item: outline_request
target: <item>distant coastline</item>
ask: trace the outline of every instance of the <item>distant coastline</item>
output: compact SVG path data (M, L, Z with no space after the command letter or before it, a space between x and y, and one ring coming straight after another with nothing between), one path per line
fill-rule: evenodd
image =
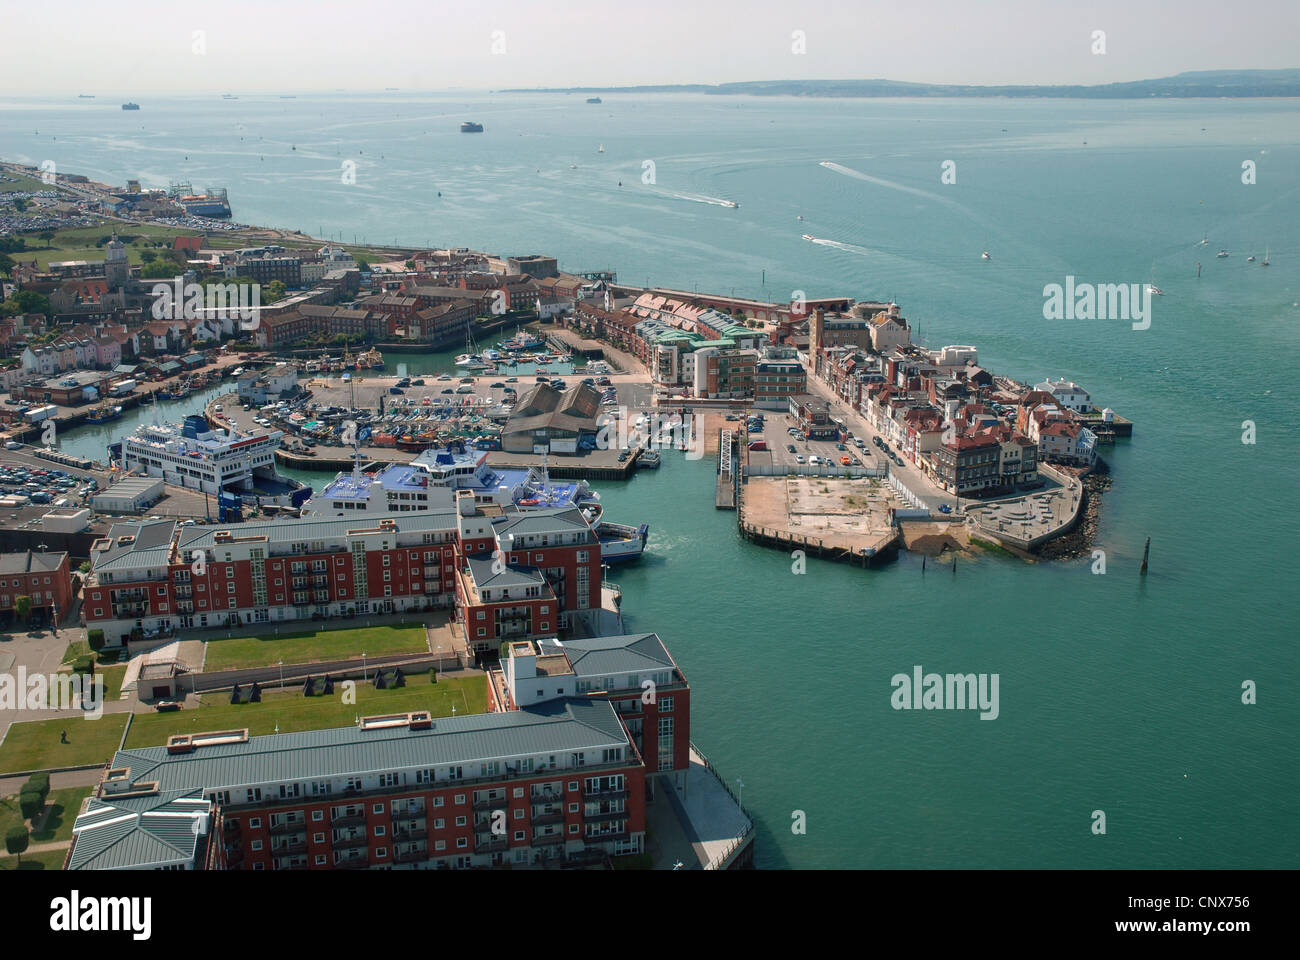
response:
M700 93L709 95L798 96L813 98L856 98L979 97L1105 99L1187 99L1300 98L1300 69L1185 72L1170 77L1096 85L985 85L912 83L885 79L749 81L715 84L678 84L544 88L510 88L496 92L511 94L527 93L606 94L633 93Z

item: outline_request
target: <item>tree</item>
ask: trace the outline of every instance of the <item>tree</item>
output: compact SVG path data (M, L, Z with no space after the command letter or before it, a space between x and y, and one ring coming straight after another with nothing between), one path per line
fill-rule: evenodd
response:
M146 249L141 251L140 255L142 263L146 264L154 262L157 258L157 254L155 251Z
M405 265L408 270L416 270L416 262L414 259L405 261Z
M287 290L286 285L281 281L277 279L271 281L268 285L268 295L271 303L277 302L285 297Z
M166 259L162 259L144 264L141 269L141 279L171 279L178 275L177 265Z
M32 604L31 597L26 595L15 596L14 605L15 614L21 622L26 623L30 616L32 608Z
M49 299L45 295L29 290L24 290L15 294L8 302L17 306L17 312L26 313L38 313L48 316L51 311Z
M0 252L0 273L7 274L11 273L15 263L12 257L7 253Z
M91 650L97 652L101 651L105 643L105 635L103 629L98 628L87 631L87 641Z
M44 242L47 249L51 247L52 240L53 240L56 234L52 231L47 230L39 233L38 236Z
M20 213L24 212L27 206L27 200L20 198L16 198L13 202L16 211Z
M7 831L5 837L5 846L8 853L18 857L18 864L21 865L21 854L28 849L29 841L29 834L27 828L21 825L16 825Z

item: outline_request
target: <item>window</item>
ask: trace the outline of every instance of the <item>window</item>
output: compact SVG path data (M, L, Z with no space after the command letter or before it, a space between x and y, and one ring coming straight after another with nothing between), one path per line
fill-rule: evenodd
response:
M524 811L523 808L517 808L513 811L514 813L514 819L523 819L524 815Z
M446 848L446 840L437 840L435 843L435 851L444 851Z
M516 787L513 791L513 797L516 799L520 799L524 797L524 788L520 787Z
M579 831L579 825L575 823L576 824L568 824L568 832L571 834L577 834Z
M526 836L526 832L522 830L518 830L514 832L514 841L523 841Z
M376 851L376 856L379 860L387 857L387 847L379 847Z
M456 844L458 849L465 849L468 845L467 838L461 837L457 839Z
M662 713L673 712L674 708L674 697L664 697L659 699L659 712Z
M386 836L386 827L382 825L376 825L374 829L374 835L378 837L379 836Z
M325 834L320 832L313 833L313 843L323 843L325 840Z
M250 817L249 822L250 829L260 829L262 825L261 818L259 817ZM255 791L257 795L256 799L260 800L260 788L253 788L248 791L250 795L250 803L253 800L252 795Z
M579 804L575 802L571 802L568 806L568 811L571 813L577 813L579 810Z
M377 814L383 814L384 810L384 803L377 803L372 805L372 813ZM382 785L390 785L388 784L381 784Z
M434 822L434 827L437 831L445 828L445 819L441 818L437 818Z
M312 816L313 821L322 821L324 815L322 810L313 811Z
M444 798L440 796L434 798L433 803L434 808L440 808L444 806Z
M467 817L462 815L463 816L457 816L455 821L457 827L464 827L467 823Z
M250 846L252 851L261 851L263 848L263 840L253 840Z
M320 866L326 865L327 861L326 856L322 855L317 855L315 858L315 865Z

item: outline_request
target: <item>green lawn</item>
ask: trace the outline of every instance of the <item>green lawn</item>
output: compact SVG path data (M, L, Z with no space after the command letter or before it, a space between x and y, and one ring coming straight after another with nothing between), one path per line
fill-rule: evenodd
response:
M14 722L9 728L0 747L0 773L107 762L117 750L126 721L126 714L106 714L96 720L77 717L55 718L43 721ZM60 743L61 731L67 731L68 744Z
M281 660L286 664L310 663L359 657L364 653L372 657L396 654L425 652L428 648L423 623L365 627L265 634L260 636L209 640L206 645L205 672L272 666Z
M204 695L204 706L168 713L136 714L126 744L127 749L162 745L173 734L245 728L253 735L280 733L285 733L352 725L361 716L428 710L436 717L451 716L453 705L457 715L484 713L487 708L486 679L482 676L446 679L433 686L426 673L406 676L407 687L377 691L371 684L357 681L355 703L343 703L341 684L336 684L333 696L304 697L298 689L281 693L273 688L264 688L262 702L231 705L227 696Z
M83 799L92 792L92 786L52 789L46 800L46 818L40 831L31 831L31 844L57 842L70 842L72 838L72 827ZM22 823L18 794L0 799L0 837L12 826ZM31 824L24 823L30 828Z
M66 848L35 853L22 854L20 863L18 858L4 855L0 855L0 871L7 870L61 870L67 852ZM0 845L0 853L4 847Z

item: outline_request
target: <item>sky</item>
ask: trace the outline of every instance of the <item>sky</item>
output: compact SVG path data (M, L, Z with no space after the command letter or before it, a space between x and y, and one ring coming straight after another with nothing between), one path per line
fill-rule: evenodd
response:
M0 94L54 97L82 92L121 97L163 93L361 91L396 87L406 91L719 82L753 80L872 78L939 83L1094 84L1150 78L1203 69L1286 68L1300 66L1300 1L1256 0L1247 5L1216 0L1106 0L1085 4L1053 0L893 0L887 3L844 0L501 0L495 2L427 0L212 0L202 3L149 0L64 0L51 6L5 0L6 54L0 61ZM1104 31L1105 54L1094 53L1094 31Z

